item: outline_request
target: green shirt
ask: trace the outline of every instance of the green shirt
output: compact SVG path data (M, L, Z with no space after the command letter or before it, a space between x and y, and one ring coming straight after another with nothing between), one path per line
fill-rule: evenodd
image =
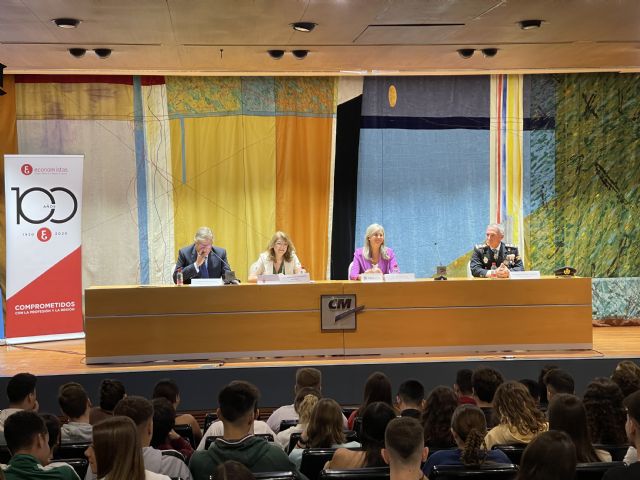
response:
M17 454L12 457L7 465L3 466L4 474L6 480L80 480L74 469L67 465L56 465L42 466L34 456L26 454Z

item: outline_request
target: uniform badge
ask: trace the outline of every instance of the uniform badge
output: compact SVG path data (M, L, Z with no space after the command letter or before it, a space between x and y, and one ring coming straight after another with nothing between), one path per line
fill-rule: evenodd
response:
M487 264L488 264L489 261L487 257L485 256L483 259L484 263Z
M513 254L508 254L506 257L509 264L513 264L514 263L515 255Z

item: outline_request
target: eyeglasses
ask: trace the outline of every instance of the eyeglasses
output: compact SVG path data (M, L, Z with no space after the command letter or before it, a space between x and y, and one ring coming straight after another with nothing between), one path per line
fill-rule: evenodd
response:
M279 241L274 244L274 245L278 247L288 247L288 243Z

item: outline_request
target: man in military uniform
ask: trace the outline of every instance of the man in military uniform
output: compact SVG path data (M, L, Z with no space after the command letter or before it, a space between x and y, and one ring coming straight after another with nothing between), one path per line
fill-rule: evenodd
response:
M472 254L470 262L470 269L474 277L491 277L491 264L496 263L496 276L499 278L509 278L511 271L524 271L524 266L521 258L519 255L517 246L503 243L504 233L503 227L499 224L490 224L486 230L486 239L484 244L476 245Z

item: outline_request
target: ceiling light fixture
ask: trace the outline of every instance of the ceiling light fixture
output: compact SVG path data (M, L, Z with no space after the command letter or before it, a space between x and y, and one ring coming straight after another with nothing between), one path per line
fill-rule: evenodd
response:
M97 48L93 50L98 57L102 59L105 59L109 57L112 53L112 49L106 48Z
M309 51L310 50L306 50L301 49L297 50L294 50L291 52L295 58L300 60L305 58L308 55Z
M312 31L317 25L316 23L312 22L297 22L290 24L295 31L307 33Z
M530 19L528 20L522 20L518 22L520 26L521 29L526 30L531 30L540 28L543 22L542 20L536 19Z
M482 49L482 52L485 57L494 57L498 53L498 49L496 48L486 48Z
M461 57L465 59L468 59L472 57L475 51L475 49L471 48L464 48L462 49L458 49L457 52L460 56Z
M76 58L80 58L84 56L85 55L87 50L84 48L69 48L68 51L72 56Z
M70 29L77 28L78 26L81 22L79 19L71 18L57 18L52 20L52 21L57 27L61 28Z
M277 60L281 59L284 55L285 51L280 49L271 49L273 50L268 50L267 52L270 56L272 58Z

